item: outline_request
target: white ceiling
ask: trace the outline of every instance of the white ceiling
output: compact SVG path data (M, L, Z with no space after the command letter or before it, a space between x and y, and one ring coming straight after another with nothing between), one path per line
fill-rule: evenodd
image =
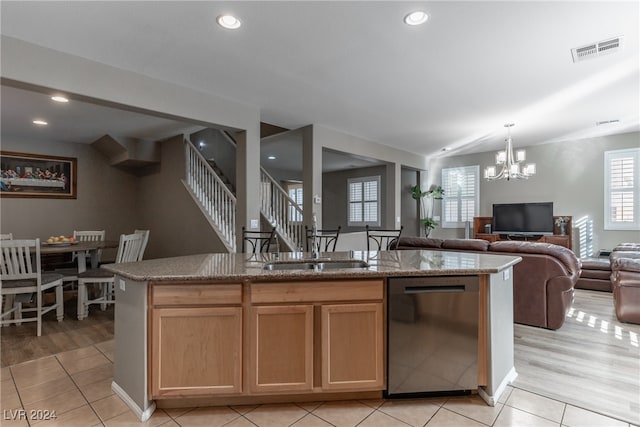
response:
M1 34L260 107L262 121L291 129L314 123L423 155L441 155L443 147L454 148L445 155L492 150L504 144L504 123L513 122L514 145L519 146L640 130L639 1L575 2L493 2L309 1L287 2L178 2L164 1L120 2L25 2L1 1ZM569 49L623 34L625 47L619 52L573 64ZM405 13L420 8L428 12L431 19L421 27L410 27L401 22ZM225 30L214 23L220 13L233 13L244 22L238 31ZM149 138L152 128L177 124L147 122L136 137ZM596 127L596 121L619 119L621 124ZM3 99L3 134L7 125L4 109L9 108Z

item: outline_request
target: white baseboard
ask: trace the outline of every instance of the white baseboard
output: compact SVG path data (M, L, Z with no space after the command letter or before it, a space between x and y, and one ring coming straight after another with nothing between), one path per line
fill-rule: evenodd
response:
M498 402L507 385L512 383L518 375L514 367L513 366L496 389L493 395L488 394L483 387L478 387L478 393L483 400L490 406L495 406Z
M156 408L156 402L151 400L149 406L145 409L140 408L128 394L114 381L112 381L111 387L115 394L119 396L124 402L134 413L138 419L142 422L147 421L152 415Z

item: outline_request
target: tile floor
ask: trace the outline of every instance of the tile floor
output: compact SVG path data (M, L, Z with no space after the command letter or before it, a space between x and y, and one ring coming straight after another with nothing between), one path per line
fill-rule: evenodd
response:
M256 426L265 427L294 426L298 427L345 426L405 427L410 426L502 426L633 427L629 424L516 388L509 387L496 407L489 407L478 396L385 401L377 400L247 406L211 407L180 409L157 409L148 423L139 423L129 409L111 389L113 358L113 340L4 368L0 372L1 386L0 425L8 427L39 426L89 427L94 426L226 426L233 427ZM43 420L55 412L56 419Z

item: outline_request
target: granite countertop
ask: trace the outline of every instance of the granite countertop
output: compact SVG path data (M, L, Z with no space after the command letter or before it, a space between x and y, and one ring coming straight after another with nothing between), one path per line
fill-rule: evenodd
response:
M146 260L141 262L103 265L102 267L129 279L137 281L152 281L228 280L274 281L296 278L315 279L328 278L332 279L345 278L373 278L399 276L472 275L497 273L514 265L523 260L518 256L513 256L459 252L420 250L404 250L400 251L358 251L321 253L318 262L357 260L365 261L369 267L361 268L348 268L326 269L319 271L311 269L301 270L264 270L264 264L272 262L280 263L311 260L311 253L298 252L268 253L249 254L243 253L234 253L228 254L216 253Z

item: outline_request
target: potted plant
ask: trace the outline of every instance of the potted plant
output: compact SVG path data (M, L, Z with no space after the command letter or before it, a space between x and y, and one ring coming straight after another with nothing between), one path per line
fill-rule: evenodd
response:
M420 203L420 223L422 224L425 235L425 237L428 237L430 233L438 224L432 217L433 205L433 201L427 204L424 198L438 200L443 199L444 191L441 186L433 186L429 191L422 191L419 185L411 187L412 198Z

